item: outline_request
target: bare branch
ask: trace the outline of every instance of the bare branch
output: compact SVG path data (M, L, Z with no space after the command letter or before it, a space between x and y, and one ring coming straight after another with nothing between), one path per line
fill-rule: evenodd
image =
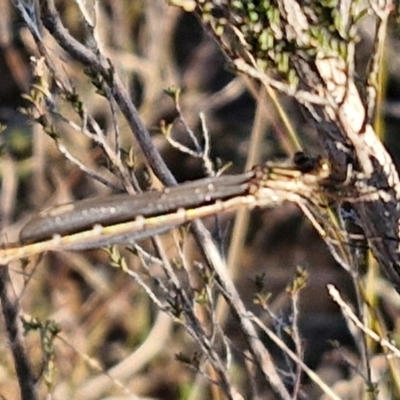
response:
M32 367L28 358L23 337L23 330L20 318L20 310L19 299L12 292L11 283L8 268L3 266L0 270L0 294L1 306L10 345L14 360L14 363L19 383L21 398L23 400L34 400L38 399L36 388L36 379L33 374Z

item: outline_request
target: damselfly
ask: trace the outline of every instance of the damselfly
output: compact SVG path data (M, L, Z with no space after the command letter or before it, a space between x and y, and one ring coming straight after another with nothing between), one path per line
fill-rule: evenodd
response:
M314 167L305 169L295 165L267 163L243 174L213 177L187 183L160 191L147 192L133 196L124 194L95 199L90 199L62 205L39 213L22 229L20 235L21 245L0 249L0 264L13 260L51 250L75 250L96 248L116 244L128 244L163 232L192 220L243 207L269 207L288 200L297 203L311 203L318 207L318 195L321 185L329 176L329 166L319 161Z

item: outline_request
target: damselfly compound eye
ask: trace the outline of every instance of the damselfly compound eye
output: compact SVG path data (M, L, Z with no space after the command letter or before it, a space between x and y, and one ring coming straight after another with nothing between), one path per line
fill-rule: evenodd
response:
M294 164L296 168L300 171L304 173L309 173L314 171L318 169L320 165L320 162L321 156L312 156L305 153L306 152L299 151L294 154L293 159Z
M300 172L305 173L313 173L317 174L322 178L328 178L330 174L330 166L328 161L320 155L309 155L304 152L300 151L294 154L293 161L295 166Z

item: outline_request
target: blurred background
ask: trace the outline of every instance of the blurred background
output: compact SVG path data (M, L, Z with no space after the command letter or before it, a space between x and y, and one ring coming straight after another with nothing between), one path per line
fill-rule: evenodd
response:
M177 120L179 114L174 103L163 91L172 85L181 88L179 103L181 115L204 145L199 114L204 113L210 140L210 156L216 170L227 167L227 173L240 173L246 168L252 135L262 133L257 162L290 158L295 150L273 103L255 83L233 73L215 42L203 29L194 16L167 5L161 0L148 1L100 0L95 30L104 53L109 57L129 89L132 98L164 159L179 182L198 179L207 175L202 162L172 146L161 132L161 127ZM40 382L41 394L54 390L60 398L81 398L76 394L100 373L85 357L91 357L104 370L119 364L144 343L158 320L156 309L140 288L120 272L109 267L108 255L102 250L86 252L48 254L27 263L23 270L15 269L15 283L22 291L20 297L24 313L44 319L53 319L60 323L65 341L56 341L55 374L48 385ZM349 360L357 364L358 358L352 337L337 307L328 296L326 285L333 282L351 302L355 299L350 275L335 263L326 246L310 224L294 205L286 204L274 209L252 211L246 231L246 239L238 260L237 285L249 308L255 311L254 297L256 276L263 274L266 290L271 293L270 306L282 321L291 318L291 303L285 290L300 265L309 273L307 286L301 293L299 327L304 343L304 360L328 382L344 382L352 375ZM1 134L1 220L3 245L15 241L22 225L38 211L56 204L108 194L110 190L92 179L57 150L54 141L18 110L28 105L22 95L28 92L33 80L31 57L39 55L26 26L16 15L10 1L1 1L0 6L0 122L6 127ZM196 373L174 358L178 352L192 351L194 344L181 327L164 323L155 334L156 354L150 354L124 384L140 397L164 400L188 398ZM385 52L386 96L380 107L383 117L383 138L395 162L399 161L398 127L400 114L400 46L398 24L394 19L388 33ZM80 66L63 53L49 37L48 51L79 94L91 114L108 135L112 134L114 126L107 101L98 95ZM92 170L118 184L101 150L88 138L65 124L59 127L63 142L74 156ZM316 128L308 124L299 108L292 100L283 97L279 99L303 146L310 154L319 154ZM125 121L118 116L122 146L126 154L133 154L140 182L145 186L150 179L143 157ZM0 351L0 395L8 399L18 398L7 341L3 339ZM84 26L77 3L63 0L55 2L64 22L73 36L85 43ZM218 239L224 252L228 251L234 215L223 215L204 221ZM372 47L371 29L361 29L357 58L361 75ZM26 338L29 353L36 371L40 376L43 358L37 335L30 333ZM381 300L383 314L396 336L398 310ZM180 121L173 124L172 138L189 147L193 145ZM86 398L106 398L107 393L121 396L122 390L115 385ZM227 325L230 337L240 343L233 320ZM304 380L310 398L319 398L319 392ZM60 110L74 117L67 103L60 105ZM197 251L193 243L187 246L195 259ZM207 388L201 398L211 398ZM275 351L284 368L285 360Z

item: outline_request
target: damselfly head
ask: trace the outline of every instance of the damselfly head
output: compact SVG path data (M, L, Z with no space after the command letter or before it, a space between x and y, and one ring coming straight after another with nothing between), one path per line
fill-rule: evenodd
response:
M320 155L309 155L304 152L300 151L294 154L293 161L294 165L300 172L308 174L315 174L319 175L323 179L328 178L330 174L330 166L329 162L325 158Z

